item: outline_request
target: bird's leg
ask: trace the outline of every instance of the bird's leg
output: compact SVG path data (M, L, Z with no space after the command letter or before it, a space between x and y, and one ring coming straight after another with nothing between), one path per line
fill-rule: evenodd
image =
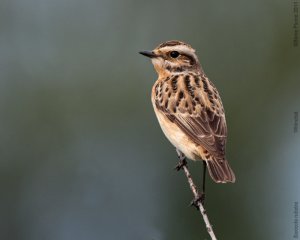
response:
M195 206L199 211L199 207L198 203L200 202L203 204L204 204L205 196L205 185L206 167L206 163L207 162L203 161L203 175L202 188L202 192L199 193L197 190L197 197L194 198L191 202L190 206ZM185 166L187 165L186 157L181 151L176 148L176 150L179 160L179 162L175 167L176 170L179 171Z
M198 192L198 196L193 199L190 204L190 206L194 206L195 207L199 210L198 202L201 202L203 206L204 205L205 197L205 187L206 171L206 167L207 169L206 163L207 162L203 161L203 170L202 187L202 192Z
M176 148L176 150L179 160L178 164L176 165L174 169L176 169L178 171L182 169L183 167L183 166L187 165L186 157L185 156L181 151Z
M200 200L204 206L205 194L205 188L206 172L206 167L207 169L206 161L203 161L203 172L202 187L202 191L200 195Z

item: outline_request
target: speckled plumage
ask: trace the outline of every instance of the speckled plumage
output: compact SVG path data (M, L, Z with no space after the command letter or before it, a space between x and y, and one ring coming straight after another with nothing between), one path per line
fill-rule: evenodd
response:
M222 183L235 181L235 176L228 163L225 157L225 152L227 133L227 129L225 115L221 99L217 90L204 73L193 48L189 45L179 41L174 40L160 44L157 48L152 51L152 61L159 76L152 89L152 101L155 112L162 129L166 136L174 146L189 158L193 160L202 160L206 161L210 175L215 182ZM172 51L180 54L175 58L170 56Z

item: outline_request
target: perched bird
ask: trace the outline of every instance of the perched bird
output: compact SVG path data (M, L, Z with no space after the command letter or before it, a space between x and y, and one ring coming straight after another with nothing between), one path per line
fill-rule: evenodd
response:
M194 49L189 45L181 41L173 40L162 43L152 51L141 51L140 54L150 58L158 75L158 79L155 83L152 89L152 103L159 123L165 135L175 147L181 161L185 160L185 156L192 160L204 160L204 174L203 178L205 181L205 173L206 165L212 179L217 183L235 182L235 175L225 157L225 149L227 134L227 129L225 115L221 99L216 88L205 74L199 62Z

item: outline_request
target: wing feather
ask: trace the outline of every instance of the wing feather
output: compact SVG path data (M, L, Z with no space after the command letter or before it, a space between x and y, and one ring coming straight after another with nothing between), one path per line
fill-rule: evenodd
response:
M192 96L187 93L184 77L176 77L176 88L174 88L175 81L170 80L170 83L167 81L160 85L158 90L158 94L155 100L155 103L159 111L161 111L169 120L173 122L195 143L205 148L208 152L216 157L221 158L225 157L225 148L227 133L227 129L224 111L219 94L217 93L216 89L207 90L209 94L206 93L201 86L192 81L189 82L189 92L192 88L193 93ZM174 91L168 94L163 91L159 89L166 89L166 85L171 83L172 81ZM177 92L184 92L185 98L182 99L182 93L180 96ZM167 107L165 103L166 101L166 97L168 101ZM210 97L211 94L215 97Z

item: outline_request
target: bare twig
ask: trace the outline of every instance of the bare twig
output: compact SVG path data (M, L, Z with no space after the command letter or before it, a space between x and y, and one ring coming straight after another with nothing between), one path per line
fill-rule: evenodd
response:
M183 165L182 167L187 178L190 186L190 188L192 191L196 200L195 203L198 207L202 215L208 232L212 240L217 240L217 239L214 233L212 226L209 221L206 211L203 205L199 199L200 199L200 196L194 183L190 173L186 165Z

